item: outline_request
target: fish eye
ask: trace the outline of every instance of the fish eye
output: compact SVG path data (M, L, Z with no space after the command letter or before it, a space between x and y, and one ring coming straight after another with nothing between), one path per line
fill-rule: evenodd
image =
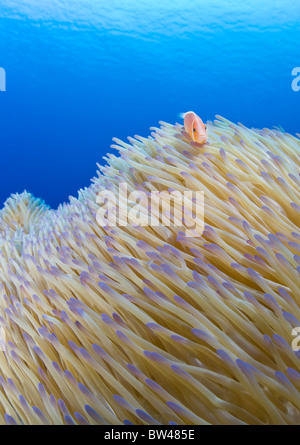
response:
M207 125L205 125L205 130L207 130Z
M196 132L196 130L197 129L193 128L193 132Z

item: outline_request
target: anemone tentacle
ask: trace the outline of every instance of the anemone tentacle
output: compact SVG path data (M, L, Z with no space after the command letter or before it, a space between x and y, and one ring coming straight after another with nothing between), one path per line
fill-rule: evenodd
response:
M134 137L125 143L117 139L112 147L119 151L119 156L109 154L90 185L55 211L26 192L10 197L0 215L0 424L223 424L300 424L300 353L292 349L292 329L300 325L300 193L300 140L292 135L269 129L250 129L218 117L207 125L208 141L204 146L193 142L181 126L161 122L161 128L153 128L150 138ZM203 190L205 194L205 229L201 238L186 237L184 227L171 226L100 226L97 222L97 193L107 190L118 193L119 182L127 183L129 191Z

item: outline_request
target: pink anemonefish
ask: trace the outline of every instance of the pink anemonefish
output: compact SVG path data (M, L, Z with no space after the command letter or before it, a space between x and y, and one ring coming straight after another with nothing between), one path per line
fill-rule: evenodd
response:
M203 144L207 141L207 137L206 126L198 115L191 111L184 113L181 114L181 116L184 120L184 126L185 130L190 136L193 140L194 141Z

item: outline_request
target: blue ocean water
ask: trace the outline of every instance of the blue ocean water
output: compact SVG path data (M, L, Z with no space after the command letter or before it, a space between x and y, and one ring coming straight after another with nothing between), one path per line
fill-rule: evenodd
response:
M148 136L150 126L158 125L159 120L176 122L181 111L194 110L205 120L214 118L216 113L248 126L269 127L280 124L286 131L293 133L300 132L299 104L300 93L292 90L292 68L300 66L299 37L300 5L299 0L254 0L248 1L230 0L0 0L0 66L6 71L6 91L0 91L0 207L9 195L26 189L53 207L67 200L69 195L77 195L77 189L88 185L96 170L96 163L109 151L112 137L116 136L122 139L137 134Z

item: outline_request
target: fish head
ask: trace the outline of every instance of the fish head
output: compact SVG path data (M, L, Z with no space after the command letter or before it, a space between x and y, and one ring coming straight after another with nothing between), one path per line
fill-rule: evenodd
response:
M200 144L204 144L207 140L207 134L206 127L200 118L198 116L193 120L192 125L192 137L194 141L200 143Z

